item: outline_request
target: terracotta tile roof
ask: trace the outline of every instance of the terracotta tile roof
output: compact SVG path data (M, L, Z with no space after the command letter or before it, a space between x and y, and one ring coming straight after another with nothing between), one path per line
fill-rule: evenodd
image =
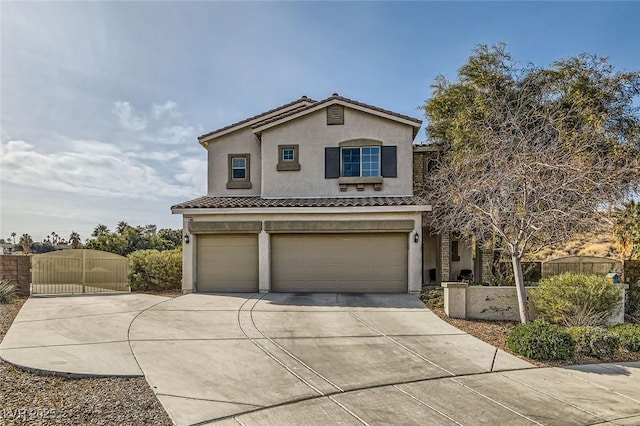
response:
M170 208L175 209L200 208L244 208L313 207L359 207L382 206L399 206L426 205L429 203L422 198L416 196L394 197L377 197L355 198L340 197L332 198L278 198L274 199L270 198L263 198L258 196L250 197L218 197L204 196L199 198L177 204Z
M209 132L198 137L199 140L203 139L214 134L221 132L254 120L266 115L268 115L277 111L294 105L301 102L311 102L312 105L318 102L314 100L303 95L302 97L289 103L283 105L278 107L256 115L242 120L237 122ZM297 111L302 108L305 108L304 107L294 109L293 111Z
M340 100L344 102L363 107L386 114L414 122L419 126L422 124L422 120L371 105L360 102L335 94L325 99L303 107L298 109L284 113L275 117L272 117L257 123L252 126L254 129L291 116L303 111L311 109L321 104L326 103L332 100Z

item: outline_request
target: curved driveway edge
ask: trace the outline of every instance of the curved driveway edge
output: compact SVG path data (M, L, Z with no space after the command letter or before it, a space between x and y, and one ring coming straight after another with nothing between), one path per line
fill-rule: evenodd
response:
M479 424L526 425L640 425L640 363L625 363L578 366L563 368L544 368L437 379L406 384L392 385L337 394L261 410L207 423L218 425L234 425L309 424L314 425L337 424L369 425L378 424L400 424L475 425Z
M132 324L130 333L131 345L147 380L175 423L179 425L196 424L250 412L300 401L303 406L321 398L330 399L356 391L427 380L533 367L532 365L499 350L451 326L424 307L417 297L410 295L280 294L191 294L163 303L141 313Z
M22 307L0 345L0 359L32 372L80 377L131 376L139 376L143 375L131 351L128 335L130 324L138 314L144 310L169 299L164 297L142 294L120 294L114 295L73 296L57 297L30 297Z

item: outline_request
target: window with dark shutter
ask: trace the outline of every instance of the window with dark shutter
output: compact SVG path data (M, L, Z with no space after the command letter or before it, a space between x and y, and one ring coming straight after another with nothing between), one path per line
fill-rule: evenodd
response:
M340 147L325 147L325 179L336 179L340 177Z
M381 173L382 177L395 178L397 177L397 146L381 146Z
M341 105L332 105L327 108L327 125L344 125L344 107Z

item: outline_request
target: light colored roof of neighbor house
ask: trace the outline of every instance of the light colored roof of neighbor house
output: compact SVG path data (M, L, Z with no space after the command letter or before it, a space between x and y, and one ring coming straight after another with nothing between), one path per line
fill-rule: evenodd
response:
M267 208L290 207L300 208L305 207L359 207L382 206L403 206L426 205L430 204L425 199L415 196L393 197L365 197L359 198L355 197L351 198L347 197L323 198L263 198L258 196L246 197L218 197L204 196L199 198L183 202L172 206L171 209L212 208Z
M281 110L285 113L303 108L311 104L317 103L318 102L306 96L302 96L302 97L291 102L242 120L237 122L209 132L198 137L201 144L206 141L238 129L247 125L255 124L263 118L273 114ZM296 104L301 104L301 105L292 109Z

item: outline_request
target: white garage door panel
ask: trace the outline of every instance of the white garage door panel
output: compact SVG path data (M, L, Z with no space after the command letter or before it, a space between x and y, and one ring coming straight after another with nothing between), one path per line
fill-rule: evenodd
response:
M197 240L197 253L196 286L198 292L258 292L258 251L256 235L198 235Z
M402 293L407 292L407 234L312 234L294 235L280 234L271 237L272 266L272 292L373 292Z

